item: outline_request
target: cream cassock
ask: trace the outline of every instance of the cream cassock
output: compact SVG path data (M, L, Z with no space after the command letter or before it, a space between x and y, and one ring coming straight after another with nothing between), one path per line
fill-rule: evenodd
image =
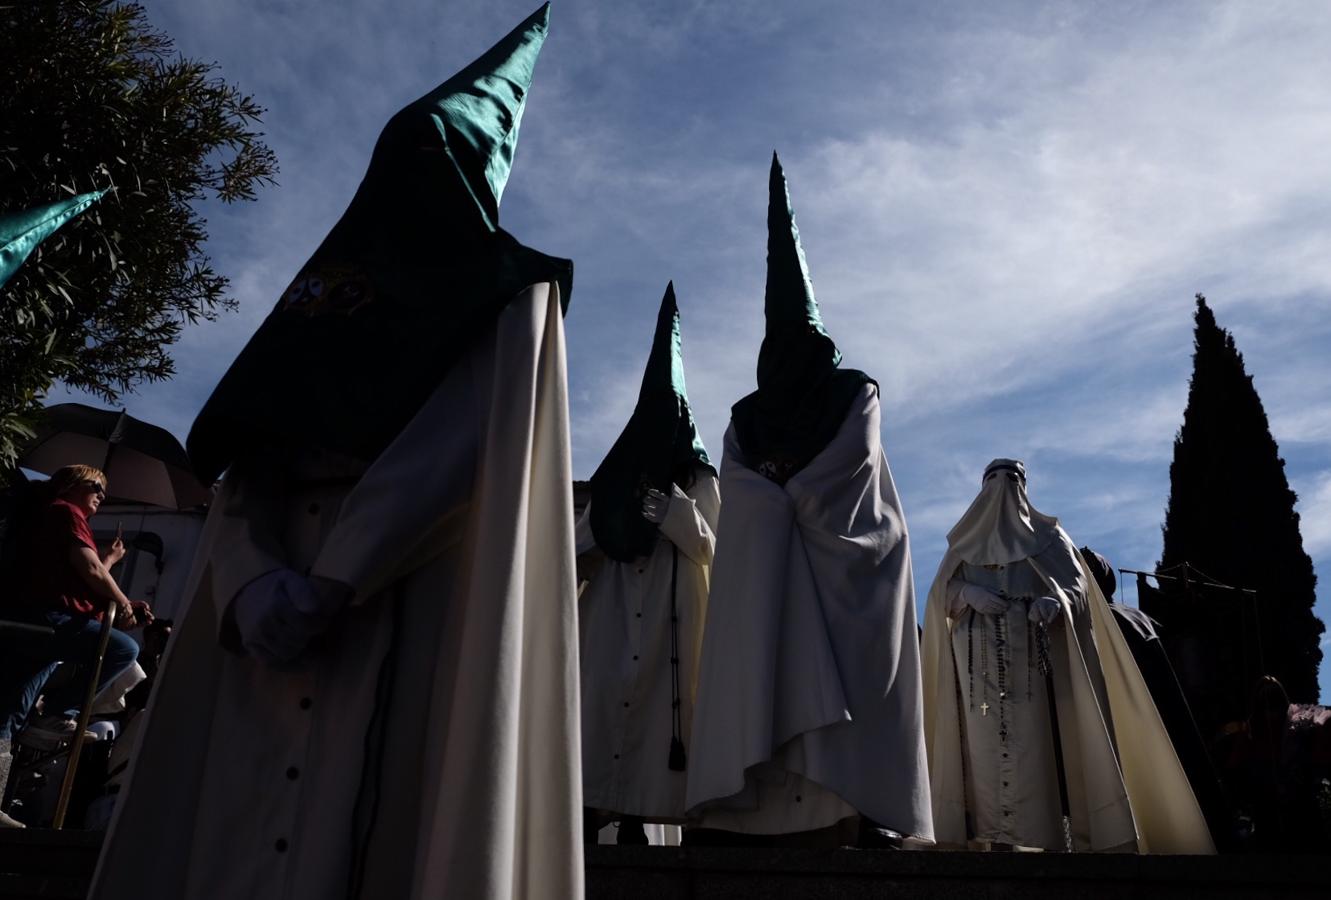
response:
M169 651L130 778L101 857L91 898L150 900L325 900L356 895L389 898L582 896L576 624L570 459L563 327L557 285L539 284L518 295L456 365L412 421L368 468L314 455L233 466L210 513L191 580L192 600ZM357 596L303 668L281 672L219 647L219 617L235 593L257 575L284 566L346 582Z
M1063 850L1065 843L1048 692L1036 658L1037 628L1031 606L1044 603L1058 612L1048 628L1052 676L1068 797L1069 827L1073 850L1214 853L1209 831L1144 682L1100 591L1059 521L1032 508L1026 496L1024 466L1016 460L995 460L987 469L980 494L948 536L949 546L927 599L923 655L924 691L934 822L938 844L960 848L976 841ZM969 584L982 588L979 611L958 599Z
M678 612L679 668L682 738L687 747L690 735L720 498L717 479L708 468L698 466L694 483L686 492L676 487L652 554L630 563L607 559L579 597L584 802L587 806L661 822L684 822L686 771L673 771L667 766L672 732L671 599L672 566L677 548L676 607ZM579 555L594 546L588 506L576 527Z

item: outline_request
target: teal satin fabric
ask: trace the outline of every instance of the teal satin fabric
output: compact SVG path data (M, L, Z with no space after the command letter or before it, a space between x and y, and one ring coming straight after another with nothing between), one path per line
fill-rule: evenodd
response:
M767 275L765 300L766 334L761 345L757 369L758 389L732 406L732 423L745 458L744 464L782 483L801 469L833 439L860 388L873 381L862 371L838 369L842 356L822 323L781 163L774 152L769 179Z
M673 480L693 478L693 469L704 466L715 474L690 410L684 376L680 319L673 283L668 285L659 310L653 344L644 373L638 403L625 428L591 479L591 528L598 547L610 557L620 561L632 561L650 552L657 537L657 526L642 517L642 499L649 486L669 496Z
M219 383L193 425L187 445L198 475L208 484L246 450L274 446L320 446L366 460L375 458L417 411L453 365L516 295L532 284L557 281L565 311L572 287L572 263L528 249L497 225L499 199L508 176L534 62L546 34L549 8L544 6L466 69L393 116L383 129L362 182L344 214L283 293L273 309Z
M72 218L83 212L104 195L104 190L74 196L67 199L17 212L0 214L0 287L4 286L37 246Z

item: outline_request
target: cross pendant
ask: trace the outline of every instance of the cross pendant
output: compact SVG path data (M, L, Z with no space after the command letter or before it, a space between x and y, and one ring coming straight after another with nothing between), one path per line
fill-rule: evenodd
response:
M980 708L982 716L986 716L990 706L987 702L982 702Z

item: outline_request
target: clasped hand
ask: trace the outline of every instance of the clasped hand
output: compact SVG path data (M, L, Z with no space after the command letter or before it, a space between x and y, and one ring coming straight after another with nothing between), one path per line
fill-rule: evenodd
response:
M984 615L999 615L1006 612L1010 599L998 593L978 585L966 583L960 587L959 598L961 603ZM1060 602L1052 596L1031 598L1027 615L1029 622L1050 624L1058 618L1062 609Z
M277 569L256 578L238 592L232 604L232 610L243 648L253 656L274 667L288 666L297 660L315 637L325 631L350 597L351 589L341 583L318 578L308 578L290 569Z
M155 618L148 603L144 601L128 601L123 603L118 602L116 614L117 620L116 625L123 630L128 630L142 626L151 625Z
M642 505L642 514L645 519L654 524L659 525L666 519L671 497L653 488L649 488L643 498Z
M1001 615L1007 610L1008 600L996 593L979 585L965 583L960 587L959 596L960 602L983 615Z
M1033 623L1052 624L1059 616L1062 610L1060 602L1052 596L1043 596L1031 599L1028 614L1028 620Z

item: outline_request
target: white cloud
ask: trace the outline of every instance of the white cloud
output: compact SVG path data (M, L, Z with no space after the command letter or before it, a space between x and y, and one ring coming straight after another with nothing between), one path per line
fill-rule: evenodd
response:
M1312 476L1298 481L1294 486L1300 498L1297 508L1300 514L1300 528L1305 550L1315 559L1331 556L1331 470L1324 470Z
M1033 498L1119 562L1146 566L1158 551L1172 437L1181 421L1191 354L1192 293L1203 291L1244 352L1301 492L1305 542L1318 563L1331 563L1331 413L1325 343L1331 336L1331 115L1331 21L1315 3L1248 3L981 5L774 2L658 4L560 0L538 69L503 210L506 224L524 242L578 263L568 330L576 476L589 476L631 412L662 288L672 277L680 294L689 389L708 447L718 457L731 403L751 389L762 325L767 167L772 147L781 151L824 318L848 358L883 384L885 441L908 513L921 580L930 577L944 534L973 496L979 471L991 456L1023 454L1033 470ZM221 61L222 72L270 108L265 124L282 161L281 185L252 205L210 212L217 267L231 275L243 312L186 334L177 382L146 388L130 409L182 433L212 384L351 196L387 114L473 57L534 7L535 2L356 4L333 16L316 0L159 1L149 11L190 55Z

